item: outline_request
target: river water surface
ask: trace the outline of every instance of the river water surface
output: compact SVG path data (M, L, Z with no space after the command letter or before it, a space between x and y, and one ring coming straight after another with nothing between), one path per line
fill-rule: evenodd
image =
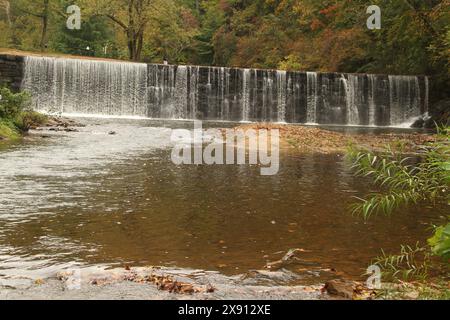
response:
M291 270L299 275L302 283L317 284L327 276L327 269L336 269L341 276L359 279L373 258L379 255L381 247L389 252L397 252L400 244L415 244L417 239L425 240L430 233L428 223L443 213L420 207L403 210L392 217L380 217L367 222L350 214L349 206L355 196L365 196L371 191L369 181L353 177L345 160L339 155L300 154L282 151L279 175L262 177L257 166L177 166L171 163L170 128L191 127L193 123L84 119L87 125L76 133L36 132L26 141L0 150L0 285L13 285L23 278L46 278L63 269L78 267L166 266L219 271L227 275L242 274L254 269L262 269L267 262L279 260L290 248L302 248L304 264L293 266ZM210 122L209 126L224 126Z

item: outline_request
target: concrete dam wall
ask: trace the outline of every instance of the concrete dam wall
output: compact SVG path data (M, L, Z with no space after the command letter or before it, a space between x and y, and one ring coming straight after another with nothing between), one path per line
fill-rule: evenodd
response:
M145 117L159 119L173 119L233 121L262 121L296 123L377 126L398 126L409 122L428 111L429 82L426 76L404 76L336 73L292 72L269 70L212 67L164 65L65 58L0 56L0 81L31 92L35 109L51 113Z

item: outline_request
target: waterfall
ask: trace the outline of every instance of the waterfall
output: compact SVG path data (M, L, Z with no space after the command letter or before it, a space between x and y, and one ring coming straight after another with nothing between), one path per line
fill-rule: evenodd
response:
M182 66L42 57L25 57L22 88L32 93L33 105L36 110L53 113L160 118L236 121L263 121L350 125L384 125L399 126L428 111L429 81L427 77L411 76L394 76L330 73L302 72L193 66Z
M190 74L189 81L189 115L190 113L189 119L196 119L197 117L198 94L199 72L199 67L193 66L195 67L189 67L189 76Z
M242 112L242 121L247 122L249 121L250 117L250 83L251 77L250 79L251 74L251 70L249 69L244 69L243 74L243 85L242 83L243 90L242 88L243 96L243 100L242 105L243 103Z
M391 124L402 124L407 122L414 118L419 117L421 113L420 103L421 99L420 86L418 77L412 76L389 76L390 98L390 112Z
M307 123L314 124L318 123L317 122L317 111L318 91L318 77L317 73L313 72L307 72Z
M286 122L286 85L287 72L285 71L277 71L277 98L278 122Z
M368 103L369 107L368 114L369 122L369 126L375 126L376 122L376 103L375 99L377 92L377 79L375 75L368 75L369 83L369 94Z
M146 116L147 104L147 64L95 61L76 59L60 59L36 57L26 57L25 64L23 87L32 94L34 104L37 110L52 113L83 113L103 115L113 115Z
M229 120L230 104L230 98L229 94L230 90L230 78L229 69L227 68L223 67L219 68L219 82L218 87L220 91L219 101L220 105L219 114L219 119L222 120Z
M175 80L174 95L174 101L173 99L174 107L174 111L169 118L174 119L188 119L188 103L187 99L188 95L188 68L185 66L178 66L176 70Z
M344 84L346 96L346 113L347 117L346 117L348 125L360 125L360 117L358 107L360 103L361 92L359 86L359 79L357 75L353 75L349 74L348 79L342 74L342 80Z
M261 120L264 121L272 121L271 107L272 103L273 81L272 77L269 71L264 71L263 74L262 100L262 115Z

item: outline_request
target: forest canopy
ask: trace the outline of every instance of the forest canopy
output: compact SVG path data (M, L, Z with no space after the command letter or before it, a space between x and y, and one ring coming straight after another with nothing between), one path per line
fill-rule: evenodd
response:
M426 74L448 79L450 50L450 0L343 0L339 1L323 0L76 0L0 0L0 47L25 50L85 55L150 62L160 62L166 57L171 63L302 70L404 74ZM369 5L378 5L381 9L381 30L369 30L365 24L369 16L366 11ZM81 30L70 30L65 26L68 18L67 7L75 4L81 8Z

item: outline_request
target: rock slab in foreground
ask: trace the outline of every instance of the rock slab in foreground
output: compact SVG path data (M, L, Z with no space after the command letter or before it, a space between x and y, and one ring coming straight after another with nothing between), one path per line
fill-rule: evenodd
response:
M157 268L138 268L130 270L105 270L95 273L83 273L80 279L69 273L64 273L49 279L36 281L28 286L24 285L18 288L1 288L0 293L0 300L19 300L23 299L44 300L244 300L309 300L330 299L327 295L322 292L320 286L291 286L269 285L246 285L240 276L232 277L227 277L214 272L179 270L172 270ZM155 282L146 280L150 278L154 279L171 278L186 287L189 286L193 289L185 292L168 290Z

